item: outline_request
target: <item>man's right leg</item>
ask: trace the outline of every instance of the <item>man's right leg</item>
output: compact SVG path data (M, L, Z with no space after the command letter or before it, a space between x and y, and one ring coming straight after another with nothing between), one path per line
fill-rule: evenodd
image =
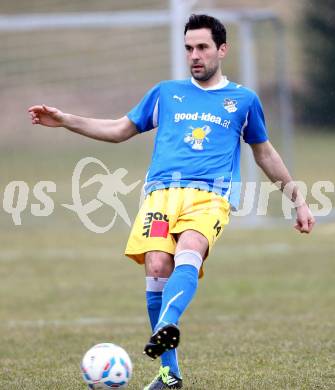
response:
M162 301L162 292L167 281L173 271L174 265L172 255L165 252L157 251L151 251L146 253L145 254L145 262L146 284L146 294L147 308L152 330L154 330L158 320Z
M145 253L146 286L146 291L147 307L151 325L153 331L158 321L162 302L162 292L167 281L174 269L174 260L172 255L165 252L155 251ZM169 367L166 375L172 375L177 378L176 386L166 387L167 388L180 388L182 384L180 379L181 375L178 364L176 349L172 349L161 354L162 368L163 370ZM155 381L159 381L162 379L158 377L145 389L152 389L166 388L159 386L163 384L157 383L155 386ZM170 376L170 383L174 382L174 378Z

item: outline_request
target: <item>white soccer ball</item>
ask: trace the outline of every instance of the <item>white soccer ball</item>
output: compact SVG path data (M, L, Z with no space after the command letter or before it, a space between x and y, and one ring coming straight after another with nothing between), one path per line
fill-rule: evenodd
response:
M99 390L107 389L124 388L127 386L132 374L132 363L129 356L125 350L119 346L109 343L103 343L101 344L97 344L87 351L82 360L81 365L81 369L84 381L87 383L90 389Z

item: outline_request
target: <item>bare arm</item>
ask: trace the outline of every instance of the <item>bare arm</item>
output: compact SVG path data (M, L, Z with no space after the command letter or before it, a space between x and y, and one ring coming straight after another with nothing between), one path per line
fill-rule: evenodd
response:
M136 127L126 116L116 120L108 119L101 119L87 118L66 113L56 108L43 105L29 107L29 111L33 125L38 124L50 127L64 127L69 130L82 135L95 139L115 143L122 142L138 134Z
M296 206L297 220L296 229L303 233L310 233L315 222L314 218L311 213L311 212L298 188L294 183L290 174L283 161L278 153L269 141L263 143L250 145L253 151L254 157L256 162L267 176L272 182L280 182L280 188L287 196L289 193L290 200L294 202Z

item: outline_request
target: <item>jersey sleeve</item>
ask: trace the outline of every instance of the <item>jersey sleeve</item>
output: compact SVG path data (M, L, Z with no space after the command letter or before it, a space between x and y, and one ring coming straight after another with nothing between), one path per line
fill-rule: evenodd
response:
M140 133L148 131L158 126L158 106L160 90L160 84L158 84L148 91L142 99L127 115L127 116L135 125L137 129Z
M268 140L268 134L265 122L265 119L262 106L259 97L255 94L252 102L247 116L246 125L243 131L243 138L246 143L251 144L255 144L264 142Z

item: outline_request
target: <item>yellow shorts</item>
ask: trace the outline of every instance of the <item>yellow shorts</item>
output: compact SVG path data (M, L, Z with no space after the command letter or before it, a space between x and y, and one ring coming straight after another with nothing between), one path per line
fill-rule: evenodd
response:
M174 255L176 246L176 242L175 235L186 230L194 230L199 232L207 238L210 251L216 241L222 233L224 226L229 223L230 206L227 200L221 196L211 192L190 188L171 188L167 189L157 190L147 196L136 218L126 246L125 255L136 261L138 264L144 264L144 256L146 252L158 250ZM203 276L203 270L201 269L199 277Z

